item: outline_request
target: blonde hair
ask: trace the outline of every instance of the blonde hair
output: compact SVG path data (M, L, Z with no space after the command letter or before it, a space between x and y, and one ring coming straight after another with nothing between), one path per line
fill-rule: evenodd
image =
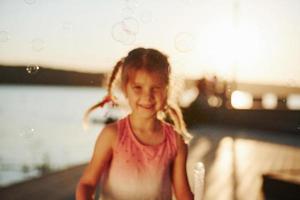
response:
M88 114L98 107L103 107L106 103L111 102L116 105L116 99L113 95L112 90L116 79L119 73L121 73L121 86L123 87L127 84L131 74L139 70L145 70L152 73L159 73L165 82L166 86L168 86L170 81L170 77L171 71L167 56L155 49L147 48L136 48L129 52L127 56L116 63L114 67L108 82L108 86L107 90L108 92L106 96L103 100L94 105L87 110L84 116L84 121L87 125ZM165 121L167 116L171 118L178 133L183 136L183 138L187 143L192 137L188 132L183 117L181 110L177 103L168 101L163 111L167 115L162 119Z

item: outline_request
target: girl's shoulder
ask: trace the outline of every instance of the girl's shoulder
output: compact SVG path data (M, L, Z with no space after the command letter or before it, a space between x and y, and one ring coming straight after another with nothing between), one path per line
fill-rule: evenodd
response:
M181 148L186 145L183 137L178 131L175 126L175 125L172 124L168 122L162 121L162 123L166 128L168 132L169 132L171 136L172 134L173 139L176 144L177 148Z
M106 124L100 133L97 140L99 141L100 140L103 142L105 142L112 145L113 146L116 140L117 136L118 129L118 125L117 122L111 122L113 123Z
M181 136L177 129L176 128L174 124L164 121L161 122L163 125L167 130L167 131L173 133L177 140L179 136Z
M99 137L101 137L101 135L105 135L103 136L108 139L108 142L111 142L115 147L115 144L119 137L121 137L122 133L122 129L123 131L126 127L126 117L119 119L116 121L106 124L102 130Z
M110 134L117 134L118 127L118 123L116 120L115 122L109 123L105 125L102 131L103 133Z
M161 120L161 122L162 126L163 126L168 129L168 130L173 132L176 133L176 130L174 125L166 121Z

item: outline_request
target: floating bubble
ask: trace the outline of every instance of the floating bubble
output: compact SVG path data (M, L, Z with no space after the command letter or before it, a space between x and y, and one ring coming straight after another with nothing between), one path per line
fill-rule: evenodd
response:
M6 42L10 39L9 34L7 31L0 31L0 43L2 43Z
M140 20L144 23L148 23L152 22L153 18L152 20L152 13L149 11L143 11L140 18L142 19Z
M295 87L296 85L296 81L295 80L291 78L292 79L290 79L286 81L286 85L290 87Z
M35 1L37 0L24 0L25 3L29 5L31 5L37 2Z
M139 24L137 20L135 18L131 17L126 17L128 18L123 19L122 24L124 31L128 32L129 33L134 34L138 33L139 28Z
M125 17L130 17L134 16L134 10L131 8L126 7L126 9L125 7L122 11L122 12L123 17L127 18Z
M33 64L29 64L26 69L27 73L30 74L36 74L39 70L40 67L37 65Z
M72 31L73 26L72 23L68 22L64 22L62 25L63 30L68 31Z
M175 48L180 52L187 52L192 51L195 45L195 39L193 35L189 33L179 33L175 38Z
M194 1L192 0L181 0L182 3L183 1L183 3L188 5L192 3Z
M25 139L30 139L34 137L36 134L36 130L34 128L30 127L26 127L22 130L21 131L19 135L22 137L27 138Z
M123 22L118 22L120 23L116 23L112 28L112 38L117 41L123 44L128 45L135 43L136 35L131 32L124 30L124 26Z
M32 48L34 51L38 51L38 52L44 49L44 41L41 39L33 39L31 43L32 43Z
M125 0L126 2L126 4L127 8L131 8L134 9L138 7L140 3L139 0Z

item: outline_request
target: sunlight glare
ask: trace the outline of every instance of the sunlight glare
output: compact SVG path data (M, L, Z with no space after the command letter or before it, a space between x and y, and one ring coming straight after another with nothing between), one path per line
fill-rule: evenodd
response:
M236 90L232 93L231 100L232 106L237 109L250 109L252 107L253 103L253 98L251 94L250 93Z
M289 109L296 110L300 110L300 94L290 94L287 99L287 106Z
M262 102L263 108L268 109L275 109L277 107L277 103L278 99L276 95L272 93L266 93L268 94L264 94L262 97Z
M265 48L265 43L262 37L262 32L256 25L248 23L249 24L242 24L238 27L234 27L233 25L224 22L220 22L220 24L214 25L209 26L207 31L200 34L204 35L205 40L200 40L201 44L198 44L198 46L205 46L205 54L208 56L206 61L210 68L214 68L216 74L230 79L235 70L234 67L236 64L239 70L246 66L253 65L259 63L260 57L264 54Z

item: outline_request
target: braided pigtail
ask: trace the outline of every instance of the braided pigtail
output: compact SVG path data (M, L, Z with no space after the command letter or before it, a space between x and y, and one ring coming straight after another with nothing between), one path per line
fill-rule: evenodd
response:
M112 92L113 84L117 76L119 71L121 70L119 69L123 66L124 62L122 58L120 61L118 61L113 70L110 77L108 84L108 96L112 96Z
M118 61L116 65L114 67L109 80L108 85L108 94L99 102L89 108L85 113L83 119L83 125L85 129L88 127L88 117L91 112L97 108L101 108L106 104L112 102L114 106L117 105L116 100L116 99L112 94L112 90L114 82L122 65L123 65L123 59L119 61Z
M166 108L165 110L166 114L168 114L173 122L175 126L175 127L180 135L182 135L183 139L184 139L185 143L190 143L188 142L192 139L192 135L187 131L185 122L184 121L182 112L179 106L176 104L169 103Z

